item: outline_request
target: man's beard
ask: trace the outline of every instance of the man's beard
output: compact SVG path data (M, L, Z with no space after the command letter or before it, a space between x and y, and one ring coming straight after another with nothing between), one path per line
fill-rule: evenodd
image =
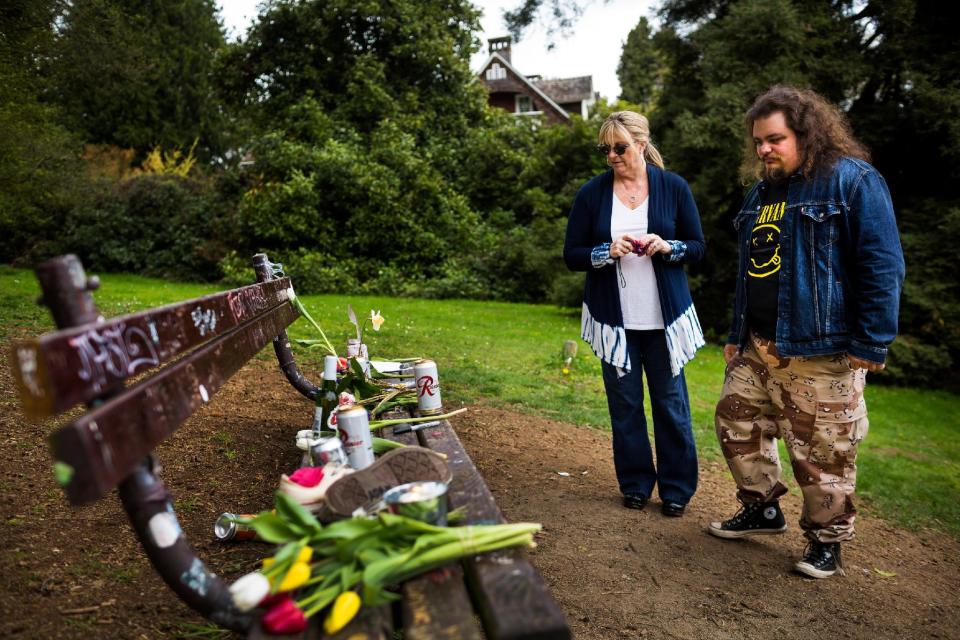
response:
M786 181L789 177L786 173L782 165L768 165L764 163L761 170L761 174L766 182L779 183Z

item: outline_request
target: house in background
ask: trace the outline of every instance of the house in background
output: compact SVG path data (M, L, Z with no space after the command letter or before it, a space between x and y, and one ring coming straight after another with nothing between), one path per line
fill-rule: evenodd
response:
M506 36L488 40L490 56L481 69L479 77L488 89L488 104L506 110L518 116L541 116L549 124L569 123L571 114L586 118L597 97L592 88L592 76L554 79L544 79L537 75L525 76L512 65L511 56L512 37Z

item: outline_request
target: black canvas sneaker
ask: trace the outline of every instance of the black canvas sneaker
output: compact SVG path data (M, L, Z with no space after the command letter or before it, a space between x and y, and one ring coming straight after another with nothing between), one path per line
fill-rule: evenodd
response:
M787 527L783 514L777 501L771 502L760 502L744 503L741 509L731 518L722 522L711 522L708 528L709 533L720 538L733 539L757 535L765 535L780 534L786 531Z
M807 545L802 560L796 563L794 568L798 572L810 577L819 579L831 577L839 571L843 575L841 564L840 543L822 543L815 541L810 541Z

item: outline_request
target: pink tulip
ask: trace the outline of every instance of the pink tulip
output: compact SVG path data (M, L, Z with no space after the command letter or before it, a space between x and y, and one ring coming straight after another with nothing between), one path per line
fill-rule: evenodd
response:
M278 602L261 617L261 625L267 633L276 635L293 634L303 631L307 625L307 620L303 612L291 597L288 596Z
M301 467L288 477L291 481L301 486L309 488L317 486L323 479L324 472L322 467Z

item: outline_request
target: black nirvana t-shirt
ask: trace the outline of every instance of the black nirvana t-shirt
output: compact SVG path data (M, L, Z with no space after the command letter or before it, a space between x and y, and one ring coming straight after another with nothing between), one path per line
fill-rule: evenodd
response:
M780 228L786 205L788 183L784 181L780 183L768 183L761 202L761 209L752 230L747 271L747 319L750 329L762 337L771 340L775 339L778 307L779 274L781 265L780 244Z

